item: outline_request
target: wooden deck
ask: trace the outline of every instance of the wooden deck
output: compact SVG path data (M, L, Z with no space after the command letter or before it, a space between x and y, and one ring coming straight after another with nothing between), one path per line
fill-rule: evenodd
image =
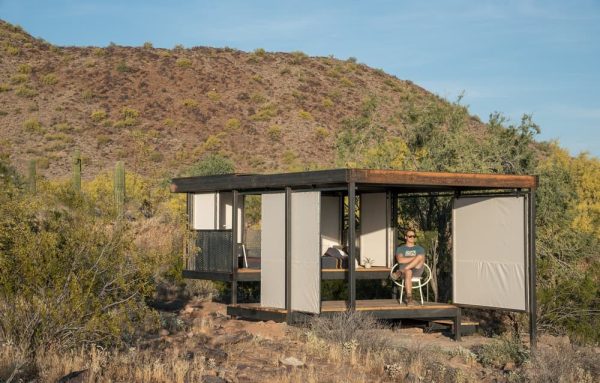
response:
M368 313L379 319L410 319L433 320L447 319L455 323L454 328L459 328L456 324L461 322L461 312L459 307L450 304L446 304L431 302L425 302L424 306L418 303L414 306L408 306L399 303L394 299L378 299L374 300L357 300L355 310L358 311ZM259 303L228 305L227 314L245 319L256 320L272 320L278 322L282 322L286 321L287 311L281 308L261 307ZM321 304L321 316L331 316L341 312L347 311L347 301L323 301ZM291 312L291 322L301 322L314 315L300 312ZM460 332L455 332L456 339L460 340Z
M361 267L357 267L355 276L357 280L366 279L384 279L389 278L390 268L384 267L372 267L368 269ZM233 280L233 274L226 272L200 272L188 270L184 270L183 274L184 278L229 281ZM237 281L261 281L261 270L254 268L240 268L237 272ZM322 269L322 280L342 280L348 278L348 269Z

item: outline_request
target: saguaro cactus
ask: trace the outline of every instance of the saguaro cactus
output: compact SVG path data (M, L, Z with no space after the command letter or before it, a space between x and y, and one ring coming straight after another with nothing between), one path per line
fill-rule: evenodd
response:
M33 159L29 161L28 174L28 179L27 181L28 185L28 189L30 193L35 194L37 189L37 185L36 183L37 179L36 168L36 161L37 160Z
M76 150L73 157L72 172L72 184L73 188L76 192L80 192L81 188L81 176L82 164L80 151Z
M122 161L118 161L115 167L114 182L114 190L115 204L117 216L122 216L125 197L125 174L124 165Z

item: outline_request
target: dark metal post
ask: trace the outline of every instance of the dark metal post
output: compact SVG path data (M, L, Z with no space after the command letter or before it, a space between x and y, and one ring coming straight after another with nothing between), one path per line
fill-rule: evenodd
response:
M457 306L457 311L456 316L454 322L454 331L455 341L461 341L461 333L462 315L461 308Z
M529 308L530 330L530 347L532 351L535 351L537 347L537 309L536 286L536 275L537 271L536 258L536 211L535 190L531 189L529 193L529 257Z
M352 311L356 309L356 278L355 274L356 246L355 207L356 187L355 182L350 182L348 186L348 202L349 208L348 231L349 248L348 271L348 292L349 296L348 309Z
M237 296L238 290L237 286L238 268L238 246L237 242L238 230L238 226L237 222L238 218L238 191L233 189L232 194L232 273L231 296L231 304L237 304Z
M289 325L292 319L291 298L291 266L292 268L291 256L291 188L286 186L285 193L285 297L286 317L286 321Z

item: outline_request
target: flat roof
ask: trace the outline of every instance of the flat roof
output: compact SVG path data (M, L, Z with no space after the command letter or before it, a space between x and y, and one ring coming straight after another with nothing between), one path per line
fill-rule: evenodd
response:
M405 189L409 192L426 192L472 190L529 189L535 189L538 184L538 177L529 175L484 174L472 173L424 172L392 170L353 169L334 169L313 171L272 174L232 174L178 178L172 180L171 191L177 193L191 193L234 190L243 191L262 191L281 189L288 187L299 189L327 189L344 188L351 182L355 182L358 187L378 189Z

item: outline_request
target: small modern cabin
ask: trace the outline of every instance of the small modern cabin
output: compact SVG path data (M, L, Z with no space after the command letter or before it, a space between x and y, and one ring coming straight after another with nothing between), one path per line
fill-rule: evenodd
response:
M336 169L282 174L233 174L173 179L171 192L187 193L189 228L194 234L196 247L186 254L184 277L232 282L232 300L227 313L244 318L293 322L309 315L325 315L348 310L366 311L379 318L452 319L456 338L460 340L461 307L491 308L530 313L532 347L535 345L535 202L536 176L513 175L419 172L387 170ZM397 200L408 196L451 196L453 200L452 222L453 262L453 304L427 302L423 305L405 307L394 299L356 300L356 283L357 279L386 279L394 262L394 249L398 245L396 223L399 214ZM245 198L250 195L259 195L261 216L260 254L249 258L245 251L244 216ZM346 301L324 301L321 297L321 280L340 279L347 281L348 295ZM237 304L237 285L238 281L260 281L260 303ZM324 265L323 256L329 247L345 248L349 261L340 268ZM358 201L359 210L349 207L343 201ZM373 266L369 268L362 267L368 257Z

